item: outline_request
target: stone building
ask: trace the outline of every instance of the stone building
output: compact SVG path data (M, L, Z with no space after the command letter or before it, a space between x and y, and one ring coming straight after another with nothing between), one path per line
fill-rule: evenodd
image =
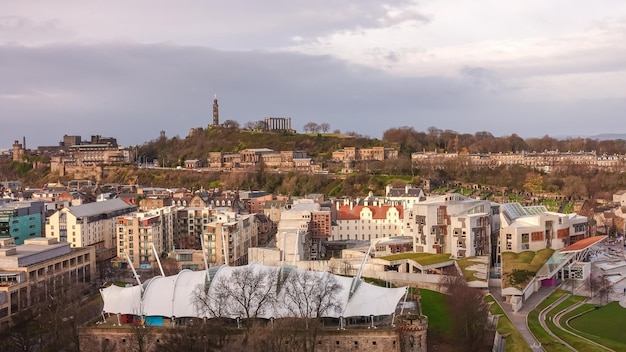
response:
M380 161L398 159L398 151L392 148L378 147L367 148L347 147L343 147L345 148L332 152L332 161L363 161L376 160Z
M292 132L293 130L291 124L291 117L264 117L264 126L266 131L277 132Z

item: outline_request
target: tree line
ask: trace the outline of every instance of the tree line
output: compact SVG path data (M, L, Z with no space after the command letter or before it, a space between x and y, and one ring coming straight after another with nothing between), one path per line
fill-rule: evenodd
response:
M430 127L425 131L418 131L411 127L406 126L387 129L383 134L382 141L387 144L397 146L401 154L407 154L424 151L443 151L455 153L460 152L476 153L523 152L539 152L555 150L577 152L582 151L589 152L594 151L599 154L605 154L609 155L626 153L626 141L622 139L612 140L600 140L582 137L559 139L546 135L540 138L523 138L514 133L509 136L496 137L492 133L485 131L480 131L473 134L456 132L448 129L443 130L435 127Z

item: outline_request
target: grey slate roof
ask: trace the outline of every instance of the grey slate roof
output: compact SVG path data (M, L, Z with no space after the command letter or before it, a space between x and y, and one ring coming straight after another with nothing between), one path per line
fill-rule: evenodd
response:
M122 199L117 198L99 202L95 202L76 206L68 208L70 212L77 217L86 217L110 212L130 208L135 208L135 206L129 204L122 200Z

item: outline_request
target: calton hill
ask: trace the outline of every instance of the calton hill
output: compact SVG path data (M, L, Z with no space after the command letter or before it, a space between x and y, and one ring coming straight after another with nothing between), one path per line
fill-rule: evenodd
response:
M461 158L444 158L426 163L410 159L413 153L434 153L453 155L481 155L549 152L563 152L592 153L598 156L623 156L626 152L626 141L622 139L606 140L587 138L573 138L559 139L548 136L524 139L517 135L496 137L485 131L467 134L431 127L422 132L410 127L390 128L383 133L382 139L372 138L353 132L328 131L328 124L307 123L306 133L261 131L248 124L243 128L233 121L220 127L195 128L187 137L160 137L135 147L136 161L129 164L114 165L105 169L99 183L138 184L157 187L185 187L193 190L219 187L223 189L261 189L272 193L296 196L319 192L328 196L365 196L371 191L376 195L382 194L387 184L395 185L412 184L418 186L428 185L430 193L457 191L469 196L498 201L517 201L528 204L539 202L555 210L569 210L574 201L579 201L579 211L583 212L611 199L613 193L626 186L626 175L621 171L589 165L574 164L549 171L531 165L496 165L482 166L466 162ZM238 152L250 148L266 148L278 151L304 151L325 173L282 172L259 163L243 172L213 172L201 169L192 171L183 169L185 160L194 159L206 162L210 152ZM72 179L72 174L62 177L50 171L49 163L50 155L26 155L23 161L4 160L0 172L3 180L18 180L31 187L40 187L45 184ZM390 160L366 160L353 162L348 173L344 163L331 160L332 152L345 147L367 148L378 147L392 148L398 151L398 157ZM138 163L147 162L161 166L157 168L138 167Z

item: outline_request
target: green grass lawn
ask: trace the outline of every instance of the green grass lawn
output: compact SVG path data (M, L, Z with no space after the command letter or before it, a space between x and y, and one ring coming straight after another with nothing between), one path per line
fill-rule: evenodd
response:
M447 307L446 298L444 294L435 291L424 289L420 289L422 313L428 317L428 331L434 331L442 335L447 335L451 325L452 317Z
M553 320L555 315L571 306L584 300L587 297L581 296L571 296L550 310L546 315L546 325L554 334L579 351L601 352L606 351L605 349L590 343L557 327Z
M468 270L467 268L473 265L480 264L485 264L474 260L478 257L469 257L465 258L459 259L456 262L457 264L461 270L467 282L474 281L486 281L486 279L480 279L473 274L477 271L472 270Z
M524 251L520 253L508 252L502 252L502 268L503 284L510 288L509 278L514 269L523 270L536 273L547 261L555 251L552 249L544 249L537 251ZM524 288L532 278L530 278L525 282L515 285L520 290Z
M569 327L566 323L570 318L593 311L596 305L594 304L583 304L574 310L568 313L561 317L560 323L566 330L571 331L598 343L602 345L612 349L616 351L621 351L626 350L626 341L619 342L612 340L596 335L591 334L587 331L581 331L574 328ZM624 310L619 304L617 308Z
M620 306L618 302L612 302L598 309L594 309L583 315L570 321L570 324L573 328L590 335L594 335L602 339L596 342L604 344L602 341L604 339L612 341L617 343L619 347L617 350L626 350L626 336L625 332L626 326L626 309ZM593 339L586 335L585 337Z
M508 335L506 338L505 352L525 352L532 351L520 333L510 320L505 314L503 310L491 295L485 297L486 302L493 302L490 307L490 311L492 315L500 315L496 329L502 335Z
M536 308L529 312L527 319L528 326L530 331L541 344L546 351L554 351L558 352L563 351L570 351L570 349L556 340L545 330L544 330L539 321L539 313L562 296L568 293L568 291L560 290L556 290L539 304Z
M450 254L442 254L420 253L402 253L381 257L380 259L391 261L406 259L411 259L423 266L445 262L450 260Z

